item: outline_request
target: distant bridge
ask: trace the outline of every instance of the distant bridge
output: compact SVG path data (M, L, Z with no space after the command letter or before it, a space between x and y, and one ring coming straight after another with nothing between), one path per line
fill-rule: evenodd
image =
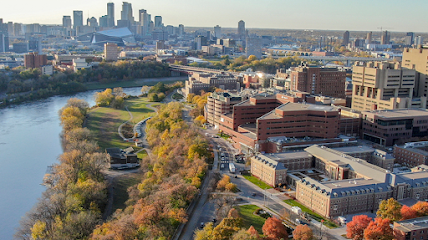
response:
M222 74L220 73L226 74L224 73L229 74L237 75L241 74L237 72L232 72L228 71L215 69L205 68L196 67L179 65L170 64L169 67L172 72L178 72L187 74L200 73L211 73Z
M337 61L342 62L347 66L349 67L353 63L357 61L363 62L374 61L391 61L391 59L385 58L365 57L356 57L336 56L296 56L298 57L306 60L323 62L321 63L324 65L333 62ZM280 58L282 58L285 56L273 56L271 57L276 59Z

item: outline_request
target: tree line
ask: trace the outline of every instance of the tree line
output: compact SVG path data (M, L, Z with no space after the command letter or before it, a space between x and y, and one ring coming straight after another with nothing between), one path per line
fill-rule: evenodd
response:
M84 83L91 82L109 83L119 81L126 81L138 78L148 78L167 77L171 75L167 64L149 61L118 61L113 63L103 62L91 70L83 69L76 72L70 71L57 71L52 76L42 75L40 69L25 69L22 67L15 68L9 71L0 72L0 91L5 91L8 95L7 99L0 100L5 105L8 103L14 103L29 100L38 99L60 94L68 94L87 90Z
M428 216L428 202L422 201L418 201L417 203L410 207L401 204L391 197L390 199L381 201L377 212L377 216L374 220L366 215L358 215L353 217L351 222L347 223L347 237L356 240L362 240L379 239L390 240L394 239L394 234L393 230L390 226L393 222L406 220L424 216Z
M90 131L82 126L85 120L89 104L83 100L72 98L67 103L59 112L62 128L62 144L64 153L59 156L59 163L52 166L51 172L45 175L43 182L47 189L34 207L21 221L15 237L19 239L87 239L95 228L101 221L101 214L106 205L107 195L106 183L102 171L108 167L107 154L99 152L99 148Z
M191 127L183 121L182 114L183 105L179 103L170 103L160 108L156 116L147 121L146 132L148 142L153 152L142 161L142 166L144 177L140 183L128 189L129 198L126 203L127 207L122 210L117 210L110 221L104 223L96 228L90 238L95 239L170 239L179 224L187 221L187 215L185 210L197 193L207 168L206 159L211 158L212 154L208 149L208 142L195 128Z

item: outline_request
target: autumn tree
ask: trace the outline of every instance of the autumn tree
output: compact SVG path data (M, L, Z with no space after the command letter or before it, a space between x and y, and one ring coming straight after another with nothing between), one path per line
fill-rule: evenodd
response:
M426 216L428 215L428 202L423 201L419 201L410 208L414 210L417 212L417 216L419 217Z
M388 219L394 222L398 221L402 218L400 210L401 210L401 205L398 201L393 198L391 198L387 200L382 200L380 204L379 203L379 208L377 212L377 217L379 217L383 219Z
M266 237L267 239L274 240L284 238L285 240L288 236L287 230L280 220L274 217L269 217L265 222L262 228L263 233Z
M297 226L296 227L293 232L293 239L298 240L311 240L313 237L313 233L311 229L310 229L308 225L303 225L301 224Z
M232 235L231 240L257 240L258 238L258 236L253 235L246 230L245 229L241 229Z
M217 183L217 189L220 190L224 190L226 186L226 185L230 183L230 178L229 176L225 174L224 176L223 174L223 178Z
M390 219L386 218L385 219L379 218L375 218L375 220L369 224L364 232L364 238L370 240L374 239L381 240L392 240L394 237L393 233L393 229L390 226Z
M414 218L418 217L418 212L412 208L409 207L405 205L403 205L400 212L401 212L402 219L401 220L413 219Z
M258 231L254 228L255 227L251 225L249 229L246 231L253 237L255 237L255 239L260 239Z
M346 230L347 232L346 237L355 240L362 240L364 237L364 231L367 227L372 221L372 218L371 218L366 215L356 215L358 216L354 216L350 222L346 224L347 229Z
M114 97L113 92L112 94L112 89L108 88L105 91L101 92L99 92L95 93L94 98L95 96L95 101L97 106L109 106L112 101L113 101Z

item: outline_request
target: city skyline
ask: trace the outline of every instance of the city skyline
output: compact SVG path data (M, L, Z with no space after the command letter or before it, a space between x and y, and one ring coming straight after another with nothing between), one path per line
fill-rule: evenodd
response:
M248 0L244 2L220 0L209 6L210 14L206 11L207 5L195 0L184 0L180 1L168 0L143 2L129 1L132 5L134 19L138 20L138 9L145 9L155 16L162 16L162 21L167 25L174 25L183 24L190 27L211 27L218 25L224 28L237 28L238 20L244 20L247 28L298 29L321 29L359 31L380 31L379 27L392 32L428 32L424 26L428 21L428 16L423 12L428 6L428 1L415 0L410 3L398 0L382 1L374 1L362 0L356 4L346 1L327 0L323 1L309 0L297 1L285 0L280 2L273 0L262 1ZM6 22L17 22L27 24L33 23L48 24L61 24L63 16L72 16L74 10L83 11L83 19L94 17L98 18L107 14L107 2L115 3L115 20L121 19L120 12L122 5L122 1L107 1L96 0L90 1L77 0L71 5L65 5L60 2L48 0L33 1L25 0L17 0L0 9L0 17ZM49 9L56 9L54 13Z

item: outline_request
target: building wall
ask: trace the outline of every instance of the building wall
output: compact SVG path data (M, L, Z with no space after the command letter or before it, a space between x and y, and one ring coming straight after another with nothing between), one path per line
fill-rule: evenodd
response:
M428 48L405 48L403 52L402 62L402 66L409 69L413 69L417 71L417 75L418 89L417 87L418 92L418 96L428 96L428 84L427 80L428 70Z
M394 155L397 163L399 163L406 166L413 167L423 164L427 165L428 161L428 152L422 151L413 151L412 152L413 148L406 148L399 146L394 146Z

